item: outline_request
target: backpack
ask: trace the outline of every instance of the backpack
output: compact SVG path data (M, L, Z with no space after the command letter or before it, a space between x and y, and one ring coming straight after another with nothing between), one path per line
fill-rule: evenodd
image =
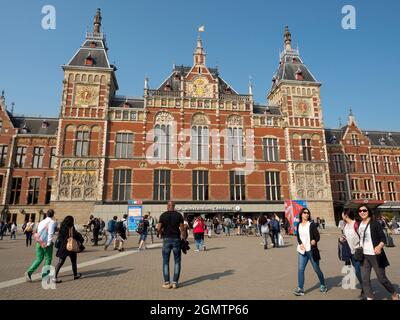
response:
M278 232L280 231L280 227L279 222L275 219L273 219L272 222L272 229L274 232Z
M113 233L116 231L116 223L118 223L114 220L110 220L108 223L107 230L108 232Z
M125 229L123 223L123 221L118 221L115 225L115 229L117 233L121 234L125 233Z
M136 231L137 233L142 234L144 230L144 224L143 222L139 224Z

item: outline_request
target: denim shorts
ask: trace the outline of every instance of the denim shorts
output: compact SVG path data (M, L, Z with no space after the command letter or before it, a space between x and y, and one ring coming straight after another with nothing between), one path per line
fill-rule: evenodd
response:
M147 233L142 233L140 236L140 241L146 241L147 237Z

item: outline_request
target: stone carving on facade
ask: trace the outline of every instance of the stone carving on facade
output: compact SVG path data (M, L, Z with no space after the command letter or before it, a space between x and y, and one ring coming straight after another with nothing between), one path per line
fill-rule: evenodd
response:
M197 126L205 126L209 125L209 121L208 117L204 114L197 114L193 116L192 121L192 125Z
M243 125L243 121L241 117L237 115L232 115L227 119L227 123L229 127L242 127Z
M323 172L322 168L324 167L319 164L317 165L309 164L305 165L301 164L294 165L295 173L295 188L298 198L300 199L321 200L326 198L327 192L328 184L326 176Z
M169 124L174 121L174 119L172 115L170 113L166 112L160 112L156 115L155 122L158 124Z
M79 188L74 188L72 192L72 198L75 199L80 199L81 197L81 189Z

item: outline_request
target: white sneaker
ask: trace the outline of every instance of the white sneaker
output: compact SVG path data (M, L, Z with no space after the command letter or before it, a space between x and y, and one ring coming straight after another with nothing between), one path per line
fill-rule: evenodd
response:
M199 249L195 249L194 252L199 252L200 250Z

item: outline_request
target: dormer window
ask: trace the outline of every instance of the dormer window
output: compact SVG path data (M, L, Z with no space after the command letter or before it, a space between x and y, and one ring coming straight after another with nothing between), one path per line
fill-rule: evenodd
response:
M298 68L295 74L296 81L297 80L304 80L303 74L301 69L299 68Z
M384 146L385 144L386 146L386 141L384 137L382 137L379 142L380 142L380 144Z
M93 66L94 64L94 60L90 53L89 53L85 60L85 65L88 66Z
M90 44L90 48L96 48L97 44L96 46L96 42L92 41Z
M355 146L359 146L359 139L357 134L352 134L352 144Z
M232 93L232 89L228 86L225 90L226 95L227 94L231 94Z
M42 123L42 129L47 129L49 126L49 124L45 119Z
M334 135L331 139L331 143L336 143L337 141L336 135L335 137Z
M392 133L388 133L388 139L389 141L393 141Z
M166 91L171 91L172 89L170 84L169 83L167 84L166 85L164 89Z
M25 123L21 129L21 133L26 134L29 132L29 129Z
M123 106L125 108L129 108L130 106L131 105L127 102L129 101L126 101Z

